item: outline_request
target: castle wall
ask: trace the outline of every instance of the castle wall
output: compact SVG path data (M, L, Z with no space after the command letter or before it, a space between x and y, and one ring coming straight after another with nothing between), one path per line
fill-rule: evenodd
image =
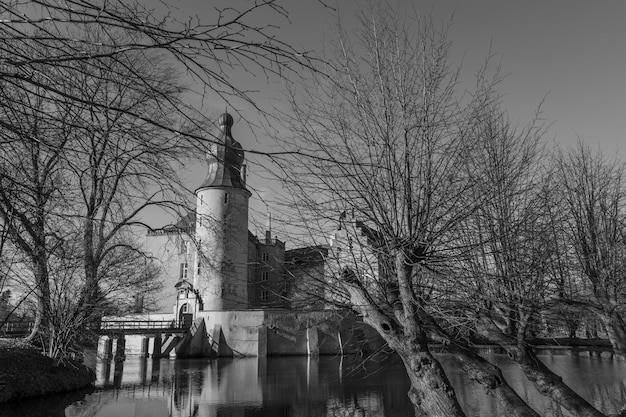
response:
M327 355L358 354L378 351L385 343L374 329L360 321L349 313L338 316L337 312L329 310L317 311L257 310L241 310L237 311L203 311L198 313L197 318L204 318L206 330L214 341L219 344L219 356L256 356L260 357L282 355ZM140 354L143 336L126 336L126 355ZM143 320L164 320L173 319L173 315L161 314L132 317ZM98 353L102 354L106 337L101 337ZM153 342L149 341L147 353L153 353ZM178 352L185 357L187 352Z
M194 278L194 288L198 290L202 298L205 310L239 310L248 308L248 201L250 194L248 190L226 187L213 187L197 190L197 214L196 223L197 255L196 266L199 262L199 272Z

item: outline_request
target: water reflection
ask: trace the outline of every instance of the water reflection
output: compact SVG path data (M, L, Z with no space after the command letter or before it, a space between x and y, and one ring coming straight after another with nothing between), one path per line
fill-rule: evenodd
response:
M374 362L363 364L355 358L325 357L318 358L296 357L273 358L158 360L130 358L125 362L98 362L98 387L94 392L69 398L55 397L0 407L0 416L126 417L171 416L223 417L304 416L320 417L359 416L410 417L414 415L407 397L408 381L399 362L382 363ZM561 374L566 382L605 413L617 412L626 402L626 363L606 359L569 356L543 356L547 365ZM485 416L504 415L497 402L464 378L453 358L442 354L441 358L468 416ZM556 405L538 394L512 363L501 357L491 357L502 369L512 386L534 407L546 415L567 415Z
M102 363L98 365L99 383L103 388L67 408L67 417L150 416L196 416L200 417L253 416L387 416L412 417L406 393L408 389L406 376L398 372L396 365L386 366L371 364L358 367L355 359L328 358L285 357L279 358L251 358L224 360L126 360L121 381L110 377L111 367L116 376L121 365Z

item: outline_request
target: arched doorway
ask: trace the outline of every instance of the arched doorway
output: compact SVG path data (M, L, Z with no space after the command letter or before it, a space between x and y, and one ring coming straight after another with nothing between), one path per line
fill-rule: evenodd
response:
M201 300L199 298L191 283L185 280L180 280L175 286L177 293L176 305L174 311L175 317L178 327L187 328L191 327L198 309L202 308Z
M180 306L178 316L179 327L187 328L191 327L193 320L193 312L190 303L185 303Z

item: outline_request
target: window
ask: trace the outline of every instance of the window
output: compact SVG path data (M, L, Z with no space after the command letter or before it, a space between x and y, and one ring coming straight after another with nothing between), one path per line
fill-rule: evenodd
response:
M187 254L188 252L188 242L185 240L181 238L180 241L179 254Z
M201 262L199 261L198 260L197 267L196 275L199 276L201 272Z
M263 301L267 301L269 297L269 293L268 290L262 290L261 293L261 300Z
M187 279L188 273L188 264L186 263L181 263L180 266L180 280Z
M228 193L225 193L224 196L224 204L228 204Z
M262 261L264 262L268 262L269 258L269 254L265 252L263 253L262 254Z
M269 272L267 271L262 271L261 277L261 281L267 281L269 277Z

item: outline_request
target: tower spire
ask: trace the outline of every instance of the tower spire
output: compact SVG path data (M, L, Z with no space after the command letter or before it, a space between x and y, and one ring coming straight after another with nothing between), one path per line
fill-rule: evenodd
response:
M201 243L197 252L198 273L194 275L194 286L202 297L205 310L239 310L248 308L248 286L247 282L248 248L248 201L251 194L245 187L241 173L244 157L241 145L231 137L231 129L234 120L229 113L223 113L217 123L221 131L216 141L212 143L207 153L208 172L205 180L196 191L196 239Z
M228 113L223 113L218 120L218 124L220 131L216 141L210 144L209 148L206 155L208 168L207 176L199 189L210 187L232 187L245 189L245 184L242 178L242 167L244 160L244 152L240 144L232 137L231 130L234 122L232 116Z

